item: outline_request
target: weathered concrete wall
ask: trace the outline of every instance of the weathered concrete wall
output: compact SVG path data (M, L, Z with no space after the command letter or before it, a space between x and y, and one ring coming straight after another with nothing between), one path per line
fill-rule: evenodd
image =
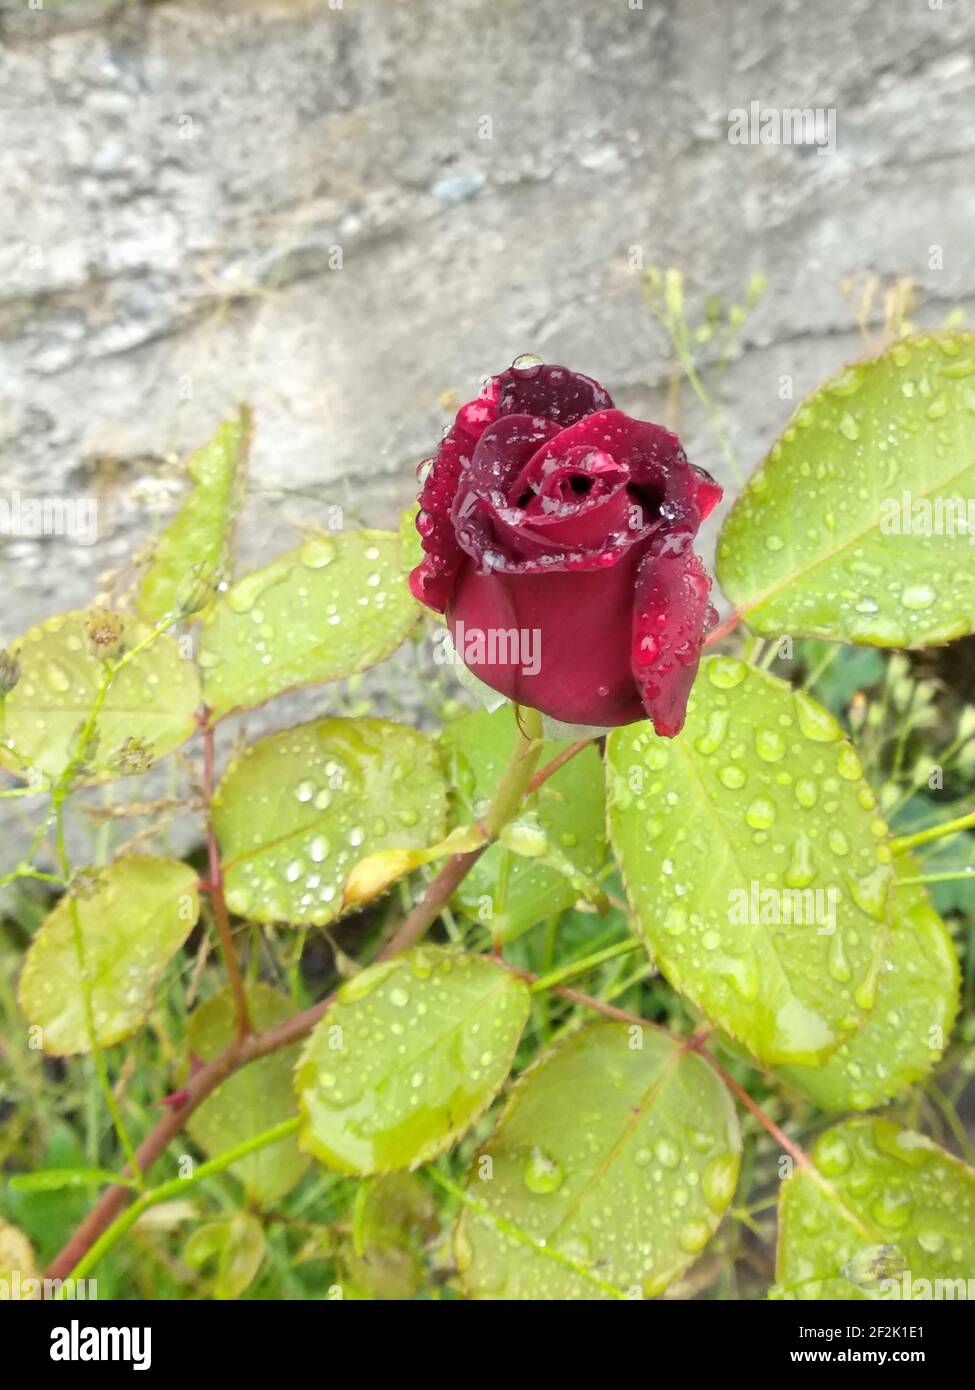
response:
M323 519L330 501L386 524L413 491L413 469L448 417L446 392L465 398L481 376L529 349L601 377L623 406L661 417L666 377L666 341L644 306L629 250L641 246L645 262L683 265L692 298L737 296L751 271L765 271L771 286L722 382L731 439L746 468L758 459L791 407L779 397L779 374L792 374L798 396L861 347L838 283L845 274L913 275L920 289L919 320L937 323L954 304L975 301L973 150L975 146L975 8L958 0L750 0L531 0L208 0L142 4L95 0L0 0L0 447L4 490L101 496L101 539L88 549L57 539L0 541L4 639L41 617L86 599L174 500L177 461L241 397L253 400L258 422L248 558L260 559L293 541L293 521ZM728 110L761 104L836 108L836 151L729 143ZM712 435L689 402L681 425L691 456L728 481ZM931 268L931 246L943 247L943 268Z
M752 269L768 273L772 287L723 384L733 441L745 464L754 462L790 407L778 397L778 374L791 372L801 393L858 345L837 282L849 272L914 275L928 321L974 295L975 9L956 0L851 0L653 3L619 0L356 0L117 4L109 0L0 0L0 216L0 441L3 487L74 494L102 490L102 541L88 550L56 541L9 541L2 550L3 636L79 598L125 556L175 488L170 464L240 397L254 400L259 428L254 470L257 488L312 488L381 522L411 493L413 467L448 418L439 400L528 349L599 375L626 406L660 411L665 347L627 258L637 244L648 262L683 264L693 292L733 298ZM755 99L766 105L836 107L837 151L729 144L727 111ZM260 550L288 542L287 518L315 517L316 503L260 494ZM691 455L722 474L714 441L693 413L685 423ZM944 269L929 269L931 245L944 247Z

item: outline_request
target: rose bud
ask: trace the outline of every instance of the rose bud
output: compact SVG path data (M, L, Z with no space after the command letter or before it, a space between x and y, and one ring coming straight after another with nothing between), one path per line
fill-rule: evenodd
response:
M411 592L424 604L446 615L457 654L480 680L511 699L566 723L610 727L650 717L659 736L680 732L705 633L717 618L709 602L710 582L692 546L701 522L721 498L721 489L707 473L689 463L678 438L660 426L631 418L615 408L605 388L586 376L530 358L518 358L511 368L490 380L477 399L463 406L424 472L417 526L426 556L410 577Z

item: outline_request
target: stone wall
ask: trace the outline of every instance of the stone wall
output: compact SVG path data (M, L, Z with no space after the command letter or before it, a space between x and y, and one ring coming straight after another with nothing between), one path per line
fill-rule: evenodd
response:
M242 397L253 401L258 420L246 560L259 560L293 542L295 523L324 519L329 502L384 525L413 492L413 468L481 375L530 350L600 377L624 407L661 417L668 373L666 340L643 303L635 260L684 266L692 306L713 294L730 303L755 270L771 282L721 381L731 441L745 468L753 466L791 409L778 384L789 373L798 397L862 346L839 285L844 275L913 276L919 291L918 321L931 324L974 297L975 8L961 0L734 0L236 0L166 3L102 0L0 0L0 481L5 492L100 497L100 543L86 548L58 539L0 541L3 639L43 616L86 600L176 502L179 460ZM728 112L756 100L767 106L835 108L837 148L730 144ZM691 457L730 481L706 421L685 401L680 424Z

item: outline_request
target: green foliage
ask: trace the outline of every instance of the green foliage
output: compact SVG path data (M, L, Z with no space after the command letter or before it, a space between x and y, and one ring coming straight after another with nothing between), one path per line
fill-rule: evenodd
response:
M707 1244L733 1197L739 1168L740 1139L732 1101L708 1065L678 1041L621 1022L587 1026L541 1060L519 1083L500 1118L494 1136L475 1160L467 1186L470 1203L461 1214L456 1237L457 1264L466 1290L472 1297L511 1299L653 1297L667 1287Z
M765 1063L817 1064L862 1025L873 1006L887 944L887 900L893 872L884 824L855 752L832 716L808 696L732 657L706 657L680 737L659 740L645 723L616 731L608 742L610 830L637 922L655 959L671 983Z
M3 703L3 732L8 745L3 761L14 770L30 770L52 781L63 774L75 756L79 737L103 690L105 694L92 728L81 749L80 772L87 778L105 780L139 773L189 739L196 729L196 714L200 700L199 676L193 663L184 659L177 642L167 634L159 634L112 676L112 665L153 637L151 627L106 610L94 609L54 617L15 640L9 648L19 667L19 677Z
M228 904L232 910L255 921L323 925L342 914L342 887L355 864L380 850L422 848L441 838L445 826L446 794L439 760L432 743L410 728L387 721L327 719L300 726L250 745L228 771L214 798L214 824L223 859Z
M236 582L203 619L200 656L206 701L218 718L235 709L257 706L291 688L338 680L364 670L383 659L403 641L421 612L403 583L399 537L382 531L360 531L332 536L324 533L311 536L297 549Z
M500 965L483 958L425 946L399 958L367 968L342 988L334 1005L309 1038L294 1074L303 1119L299 1144L336 1171L364 1175L413 1168L443 1152L465 1132L503 1086L530 1008L526 985Z
M867 1118L847 1121L821 1134L811 1154L816 1171L799 1169L781 1186L776 1295L801 1299L861 1299L901 1297L916 1281L968 1280L975 1255L975 1172L918 1133L882 1119ZM925 1296L937 1296L930 1286Z
M875 1006L861 1029L830 1056L821 1068L800 1067L784 1068L779 1072L824 1111L867 1110L879 1105L929 1074L942 1055L958 1010L959 971L957 955L943 921L932 908L925 888L916 884L900 886L895 882L889 911L892 930ZM917 864L906 856L899 861L901 877L916 874Z
M966 500L975 494L975 335L946 333L900 340L881 356L849 366L799 406L763 465L752 475L723 526L718 546L717 575L725 592L757 633L822 637L886 647L913 647L940 643L973 631L975 624L975 584Z
M251 411L244 405L236 417L223 423L212 440L189 459L186 466L193 486L173 522L157 542L136 601L137 611L148 621L155 623L174 615L187 617L202 612L230 570L234 529L244 489L252 431Z
M489 848L464 879L454 898L457 908L486 925L497 938L509 942L537 922L571 906L581 894L568 875L546 862L546 850L565 869L565 861L589 878L600 871L605 855L603 774L598 750L592 745L560 769L525 804L526 810L535 814L547 840L541 855L535 858L521 857L500 843ZM513 709L508 704L493 712L477 710L448 723L440 739L452 795L452 825L468 824L482 813L515 747L517 729ZM544 744L542 762L557 757L568 745L551 739Z
M154 988L166 964L187 938L198 918L199 904L194 871L178 861L132 855L100 870L80 873L69 892L52 911L33 940L20 976L19 1001L28 1024L40 1030L39 1039L45 1053L62 1056L111 1045L128 1036L144 1021L152 1005Z
M300 1048L298 1044L275 1052L229 1077L200 1105L187 1122L188 1133L206 1154L215 1156L238 1145L297 1113L290 1081ZM309 1160L298 1151L295 1138L290 1136L240 1159L230 1170L243 1185L247 1198L261 1204L273 1204L300 1182ZM237 1028L231 991L225 989L194 1010L187 1023L186 1043L189 1056L204 1062L214 1059L233 1041ZM260 981L247 989L248 1012L252 1025L261 1032L286 1019L293 1010L289 998Z
M128 599L113 592L28 631L0 655L0 795L32 813L24 857L0 871L0 1165L0 1280L56 1262L116 1180L129 1189L72 1271L98 1275L100 1297L335 1299L929 1296L917 1282L966 1278L975 1234L975 1153L965 1122L975 1034L974 709L955 654L891 655L884 647L939 643L972 630L975 570L968 534L897 534L883 508L906 493L941 505L971 489L975 338L949 333L898 341L878 359L853 366L805 402L729 514L719 545L719 573L754 635L702 660L683 733L667 741L639 722L579 747L545 737L532 710L469 711L464 685L429 659L405 576L419 555L413 508L393 531L314 532L255 572L234 578L232 549L252 430L246 407L187 463L191 486ZM687 309L682 275L649 271L646 294L733 470L729 441L703 379L706 356L721 370L765 285L755 277L738 305ZM274 708L273 733L251 711L302 686L318 689ZM414 634L395 663L361 678ZM206 852L173 858L198 836Z

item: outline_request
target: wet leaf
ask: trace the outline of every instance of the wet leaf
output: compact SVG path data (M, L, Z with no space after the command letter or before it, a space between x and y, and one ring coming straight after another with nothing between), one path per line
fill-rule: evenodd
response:
M975 530L969 531L970 498L975 497L975 335L943 333L901 340L877 358L848 367L800 405L766 460L746 486L723 526L718 544L717 573L721 586L754 631L766 635L815 636L885 647L916 647L945 642L975 629Z
M214 799L214 824L223 859L227 903L232 911L255 921L323 925L341 915L343 883L356 863L383 849L426 847L443 837L447 798L435 745L411 728L384 720L335 718L315 721L265 738L247 748L221 781Z
M245 1211L236 1211L226 1220L201 1226L191 1235L184 1248L183 1256L187 1263L199 1269L215 1258L216 1266L212 1289L213 1298L220 1300L232 1300L237 1298L250 1286L260 1269L266 1250L266 1241L263 1227L256 1217Z
M74 892L90 986L96 1038L101 1047L111 1046L137 1029L151 1010L154 988L167 963L186 940L199 914L196 872L187 865L171 859L129 855L102 869L89 871ZM30 1025L41 1027L44 1052L58 1056L90 1051L71 899L63 898L45 920L27 952L19 986L19 1004Z
M344 1243L341 1258L343 1269L342 1287L350 1286L356 1296L387 1300L411 1299L423 1287L426 1271L422 1247L439 1229L437 1206L419 1176L407 1173L397 1173L364 1181L356 1198L353 1230Z
M775 1296L805 1300L835 1299L850 1300L912 1297L970 1298L975 1264L975 1171L923 1136L878 1118L848 1120L821 1134L811 1154L819 1179L799 1167L781 1186ZM936 1280L961 1281L949 1290L936 1291Z
M454 898L455 905L505 941L514 939L533 924L572 905L581 895L565 875L539 861L519 857L498 843L485 852L465 878ZM605 816L602 767L598 750L594 745L579 753L554 775L524 805L535 813L552 846L588 877L597 874L605 860ZM451 819L454 825L466 824L483 814L514 749L517 731L513 707L507 703L495 711L478 710L448 723L440 739L452 791ZM546 741L538 763L543 766L567 747L567 742Z
M342 1172L364 1175L413 1168L445 1151L465 1132L503 1086L531 1005L527 986L503 966L489 959L426 946L369 968L346 984L307 1042L294 1075L303 1121L298 1144L329 1167Z
M291 1074L301 1048L296 1044L253 1062L228 1078L193 1112L186 1126L191 1137L211 1158L233 1148L296 1114ZM293 1135L241 1158L229 1171L242 1182L249 1199L266 1206L274 1203L297 1184L308 1166L308 1158L299 1152ZM232 992L227 988L197 1007L188 1020L186 1042L188 1053L206 1062L213 1059L233 1041L236 1031ZM289 999L270 986L257 981L247 988L248 1013L254 1030L264 1031L295 1012Z
M957 1014L959 998L959 959L945 925L933 908L923 885L912 884L892 890L889 910L892 926L886 960L880 977L877 1004L858 1033L840 1047L821 1068L795 1067L781 1069L779 1075L826 1111L865 1110L881 1104L928 1074L942 1055ZM895 861L902 877L917 874L919 865L908 856Z
M136 605L141 616L153 623L175 614L191 616L207 607L219 583L227 578L231 571L233 532L245 485L252 430L251 411L244 405L237 416L222 423L213 439L191 456L185 467L193 484L176 515L154 547L152 559L142 581Z
M99 649L91 638L91 613L80 611L51 618L10 644L21 667L20 678L4 702L4 736L14 751L4 760L12 764L21 759L54 780L68 764L106 675L106 662L94 653ZM99 715L83 776L103 780L140 772L190 738L195 731L200 692L195 664L183 659L177 641L163 633L116 675ZM138 622L112 615L120 625L123 646L133 647L152 630Z
M385 658L402 642L421 612L408 590L402 568L400 539L395 533L363 530L346 533L316 535L265 567L242 578L211 608L202 625L199 661L204 674L204 697L218 718L234 709L257 706L286 690L338 680L364 670Z
M639 930L664 976L722 1028L742 1042L764 1063L818 1064L859 1028L873 1007L888 938L886 907L893 871L886 830L853 749L828 711L782 681L730 657L709 657L702 664L682 734L672 740L656 738L648 723L620 729L609 740L607 761L610 831Z
M454 1240L459 1272L470 1297L506 1300L648 1298L661 1293L695 1259L713 1235L735 1192L740 1160L740 1138L732 1100L708 1064L660 1032L610 1021L585 1027L550 1052L519 1080L499 1121L495 1135L475 1159L467 1187L476 1206L463 1208Z

